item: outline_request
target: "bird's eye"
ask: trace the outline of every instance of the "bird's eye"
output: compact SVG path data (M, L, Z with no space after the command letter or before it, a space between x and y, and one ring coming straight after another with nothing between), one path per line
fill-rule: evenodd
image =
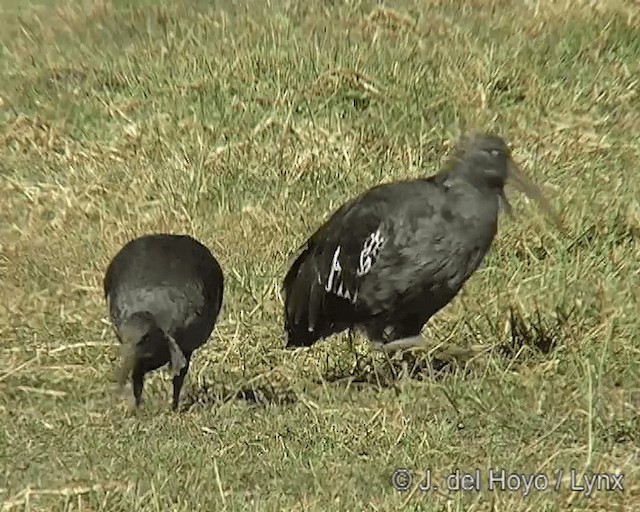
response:
M498 157L500 153L499 150L493 149L490 152L491 156L494 157Z

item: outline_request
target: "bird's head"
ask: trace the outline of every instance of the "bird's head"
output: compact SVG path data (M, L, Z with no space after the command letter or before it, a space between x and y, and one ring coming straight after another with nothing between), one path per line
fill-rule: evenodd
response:
M510 174L517 166L512 159L510 150L506 143L501 137L490 134L482 134L472 133L457 143L454 158L456 168L465 179L475 184L493 189L501 189L505 184Z
M161 355L157 353L157 348L166 346L167 337L165 333L158 325L154 316L148 312L137 312L130 316L120 325L118 330L122 342L121 351L121 362L116 373L116 380L118 389L122 390L135 365L142 360L149 359L153 359Z
M504 191L505 184L511 184L531 199L535 200L556 225L561 226L561 222L540 190L534 183L529 180L512 157L510 148L502 137L494 134L474 132L461 139L457 144L452 161L452 168L445 173L449 176L456 176L476 186L495 191L498 195L502 208L511 214L511 208Z

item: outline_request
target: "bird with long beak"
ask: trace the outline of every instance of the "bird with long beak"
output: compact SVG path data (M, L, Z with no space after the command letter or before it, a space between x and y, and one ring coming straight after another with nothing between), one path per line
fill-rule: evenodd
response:
M222 305L224 286L224 279L220 265L208 248L191 236L159 233L141 236L126 243L110 261L103 280L103 289L111 321L121 347L121 361L115 373L117 388L121 393L127 380L131 378L135 408L141 406L145 374L167 365L173 377L173 391L172 408L177 410L181 391L194 351L204 344L212 333Z
M497 135L476 133L459 140L453 156L442 170L434 176L379 185L363 193L341 206L305 243L292 263L283 283L285 302L284 326L288 348L310 346L319 340L344 330L363 332L376 348L388 352L426 345L420 330L430 318L453 299L482 262L496 234L500 209L512 211L503 189L508 180L538 203L557 225L562 225L538 188L528 179L513 160L506 142Z

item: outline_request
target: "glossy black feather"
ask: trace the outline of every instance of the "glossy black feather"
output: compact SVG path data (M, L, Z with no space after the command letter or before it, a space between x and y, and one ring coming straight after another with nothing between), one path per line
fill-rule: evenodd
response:
M501 138L484 137L465 147L460 147L447 167L434 177L384 184L370 189L341 207L310 237L289 269L283 284L285 299L285 329L288 347L309 346L323 338L346 329L361 329L375 343L384 343L417 335L430 317L451 301L482 261L496 233L498 214L510 155Z
M135 318L147 333L136 343L136 361L133 369L134 393L137 379L141 390L143 374L169 363L169 351L166 334L174 339L186 359L186 367L174 380L174 407L176 406L182 382L188 370L190 357L195 350L206 342L214 327L222 305L224 286L223 274L219 264L208 248L196 240L186 235L153 234L140 237L127 243L114 257L106 270L103 286L111 320L119 340L123 342L123 328Z

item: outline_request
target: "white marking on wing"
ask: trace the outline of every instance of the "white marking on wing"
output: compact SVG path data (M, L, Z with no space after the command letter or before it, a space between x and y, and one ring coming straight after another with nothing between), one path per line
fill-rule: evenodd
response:
M327 279L327 282L325 286L325 290L329 292L329 291L333 292L334 278L340 275L342 269L338 259L340 254L341 246L338 246L335 251L333 257L332 263L329 275Z
M362 277L369 273L378 255L386 240L381 234L380 227L375 232L371 233L363 243L363 248L360 254L359 265L357 272L357 277Z
M353 297L341 278L342 268L339 259L341 248L341 246L338 246L335 251L333 257L330 271L326 283L324 287L327 292L333 293L342 298L346 299L355 304L357 297L357 289Z

